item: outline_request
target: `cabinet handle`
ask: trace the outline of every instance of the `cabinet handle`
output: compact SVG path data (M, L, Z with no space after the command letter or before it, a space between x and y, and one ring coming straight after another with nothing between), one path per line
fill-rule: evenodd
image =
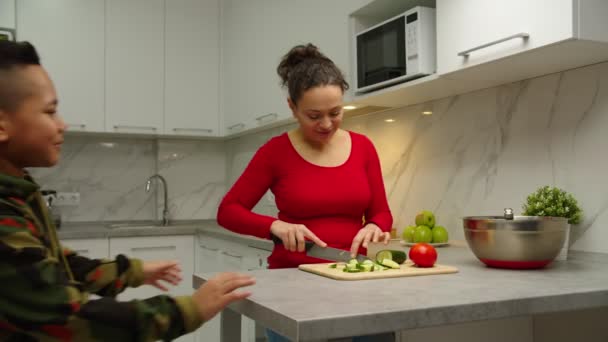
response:
M221 253L228 256L242 259L244 257L242 256L233 254L223 251Z
M86 124L69 124L68 122L67 126L68 130L76 129L81 131L86 130Z
M220 250L217 248L211 248L204 245L200 245L200 247L206 249L210 251L215 251L213 252Z
M213 129L197 128L173 128L172 130L175 132L189 132L187 131L194 132L213 133Z
M161 250L176 250L176 246L150 246L148 247L132 247L131 250L135 252L138 251L142 251Z
M512 39L519 38L526 40L531 36L527 33L523 32L519 33L503 38L484 44L477 46L467 50L462 51L457 54L458 56L467 57L469 56L471 52L478 50L507 41Z
M278 118L278 114L276 113L270 113L268 114L262 115L256 118L256 121L258 121L258 123L274 121L275 120ZM266 120L267 118L271 118L267 120Z
M245 124L241 123L237 123L239 124L232 125L226 128L229 130L233 130L237 128L239 129L243 129L245 126Z
M116 130L127 129L134 129L147 130L156 131L157 129L156 127L150 126L141 126L123 125L114 125L114 129Z

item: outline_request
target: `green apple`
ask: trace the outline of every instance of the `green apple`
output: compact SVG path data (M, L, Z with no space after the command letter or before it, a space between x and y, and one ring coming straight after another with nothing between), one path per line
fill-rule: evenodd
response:
M442 226L435 226L432 230L432 242L435 243L444 243L448 241L448 233L446 229Z
M416 226L407 226L403 231L402 235L402 239L407 242L414 242L414 235L416 228Z
M414 242L417 243L422 242L429 243L432 241L432 237L433 237L431 228L427 226L423 225L419 225L416 229L414 235Z
M427 210L424 210L417 214L415 218L415 222L417 226L424 225L430 228L433 228L435 224L435 216L432 212Z

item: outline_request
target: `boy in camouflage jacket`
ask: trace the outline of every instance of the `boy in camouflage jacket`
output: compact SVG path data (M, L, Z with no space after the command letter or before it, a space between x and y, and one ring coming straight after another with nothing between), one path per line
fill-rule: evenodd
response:
M178 264L168 262L147 263L121 255L112 260L93 260L80 256L61 246L38 186L23 169L27 167L49 167L58 163L65 125L56 112L58 103L53 85L46 72L40 65L38 56L33 46L27 43L0 41L0 341L116 341L141 341L170 340L195 330L230 303L247 297L250 293L235 290L254 283L253 279L244 275L225 273L211 279L191 296L171 297L162 295L142 300L119 302L114 297L126 288L146 284L165 289L161 281L176 284L181 280ZM102 298L89 300L89 294L97 294Z

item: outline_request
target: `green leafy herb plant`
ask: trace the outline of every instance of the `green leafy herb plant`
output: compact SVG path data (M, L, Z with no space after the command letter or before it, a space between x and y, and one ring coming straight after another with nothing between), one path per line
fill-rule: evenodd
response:
M573 224L577 224L581 222L583 213L576 200L572 195L563 190L556 187L547 186L543 186L528 196L523 206L523 215L528 216L542 216L563 217L568 218L568 223Z

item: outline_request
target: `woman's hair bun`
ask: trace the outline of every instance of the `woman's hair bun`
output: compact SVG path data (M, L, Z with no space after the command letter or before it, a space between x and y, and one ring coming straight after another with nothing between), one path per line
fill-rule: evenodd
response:
M277 68L277 72L281 78L283 85L287 84L291 71L298 65L303 62L307 60L321 60L330 61L326 56L319 51L318 47L311 43L304 45L298 45L292 48L282 59L278 67Z
M282 86L288 88L289 98L296 104L304 92L314 87L330 85L339 86L343 93L349 86L339 68L313 44L309 43L305 45L298 45L289 50L283 57L277 68L277 72L281 79Z

